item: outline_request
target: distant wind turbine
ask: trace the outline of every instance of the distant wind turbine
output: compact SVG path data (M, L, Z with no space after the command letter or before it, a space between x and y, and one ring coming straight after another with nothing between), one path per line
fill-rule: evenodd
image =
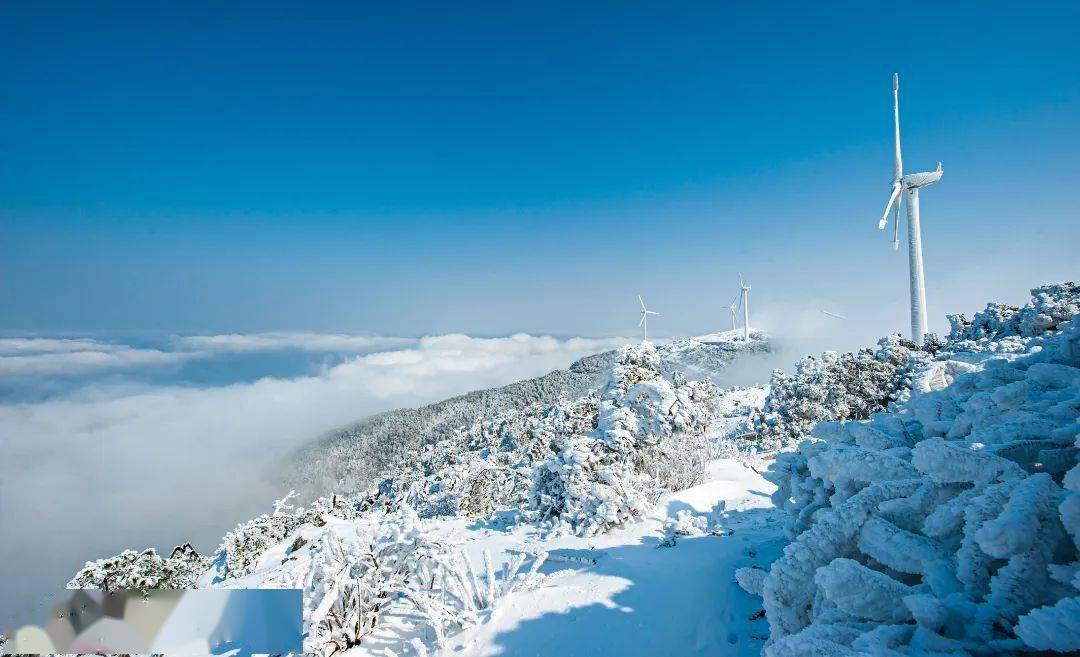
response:
M736 312L738 307L736 303L732 303L729 307L731 313L732 319L732 330L733 332L737 330L737 325Z
M740 272L740 284L741 302L743 310L743 320L744 338L748 343L749 339L749 322L748 299L748 294L751 289L745 282Z
M922 344L924 336L928 331L919 205L919 189L940 180L943 173L940 161L936 171L903 175L902 168L898 98L898 73L893 76L894 116L895 166L891 195L879 224L879 230L887 226L889 212L894 209L894 234L892 244L894 251L899 247L899 213L901 192L905 194L907 202L911 325L911 338L917 344Z
M647 317L650 315L659 315L659 313L654 311L648 310L641 296L638 295L639 302L641 307L641 319L638 326L643 328L643 341L648 342L647 333Z

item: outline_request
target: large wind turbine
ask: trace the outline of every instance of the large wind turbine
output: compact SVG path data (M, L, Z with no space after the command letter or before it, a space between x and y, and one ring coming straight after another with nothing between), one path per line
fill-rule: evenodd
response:
M659 313L647 309L641 296L638 295L639 302L641 307L641 319L638 326L643 328L643 341L647 341L647 317L650 315L659 315Z
M744 338L748 343L749 339L749 322L748 299L748 294L751 289L749 285L746 284L741 274L740 275L740 284L741 302L743 310L743 320Z
M898 99L898 75L894 73L893 82L894 110L895 168L891 195L879 224L879 229L883 229L887 226L889 212L895 207L894 220L894 233L892 245L895 251L899 245L899 213L901 192L905 194L907 202L910 286L911 335L913 341L921 345L924 336L928 331L925 292L925 284L921 238L919 203L919 189L936 182L942 178L942 166L939 161L936 171L904 175L902 169Z

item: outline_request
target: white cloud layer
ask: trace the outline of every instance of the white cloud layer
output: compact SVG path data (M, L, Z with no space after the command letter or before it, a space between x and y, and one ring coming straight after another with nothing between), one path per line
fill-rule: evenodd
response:
M200 351L254 352L292 349L315 352L361 353L415 344L417 340L409 338L302 332L265 332L267 333L205 335L178 337L175 341L179 348Z
M294 350L315 353L361 354L416 345L420 341L410 338L302 332L267 332L269 333L175 336L167 348L137 347L90 338L46 338L34 337L0 338L0 378L22 378L38 376L75 376L106 372L130 371L134 369L172 367L194 359L204 359L227 353L251 353Z
M120 346L88 338L50 338L28 337L17 337L15 338L0 338L0 356L80 351L107 351Z
M382 410L425 403L476 389L500 385L563 367L579 357L617 346L623 339L560 339L522 335L492 339L447 335L413 340L408 348L358 356L311 376L202 388L158 387L98 388L44 402L0 405L0 443L5 450L0 478L0 517L5 528L17 528L19 540L0 542L0 563L21 565L0 589L0 626L7 625L45 591L61 586L84 560L112 554L126 547L166 547L191 539L202 549L214 549L217 539L234 524L267 509L274 498L286 492L266 477L297 446L331 429Z
M80 375L103 371L128 370L141 367L173 366L201 355L194 352L179 352L134 348L126 346L108 345L108 347L83 350L58 350L51 352L0 356L0 377L18 377L52 375Z

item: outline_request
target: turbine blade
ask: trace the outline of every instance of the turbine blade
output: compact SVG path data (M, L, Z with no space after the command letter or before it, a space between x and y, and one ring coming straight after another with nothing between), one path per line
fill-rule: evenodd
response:
M659 315L660 313L653 311L649 310L651 311L646 311L646 314L653 315Z
M895 181L899 182L902 177L902 161L900 137L900 125L898 103L898 74L894 73L893 82L894 108L894 126L895 148Z
M639 320L639 327L641 327L644 322L646 318L645 312L644 314L643 312L640 322Z
M895 205L894 214L894 233L892 243L892 248L895 252L899 247L899 216L901 201L898 199Z
M646 307L641 296L642 295L638 295L639 302L643 311L646 310Z
M893 186L893 190L882 217L879 222L879 230L883 230L888 222L888 215L893 206L897 201L901 188L900 182L895 182ZM897 202L897 207L900 205Z

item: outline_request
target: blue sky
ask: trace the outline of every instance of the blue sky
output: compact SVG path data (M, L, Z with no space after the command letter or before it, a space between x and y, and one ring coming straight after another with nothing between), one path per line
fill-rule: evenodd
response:
M697 333L727 325L726 307L740 270L751 279L757 324L800 323L819 306L851 316L851 341L907 326L906 261L875 228L891 178L889 76L901 72L905 158L909 172L945 164L945 179L923 195L929 303L938 330L945 311L974 310L993 297L1022 302L1027 288L1044 280L1076 277L1079 233L1072 191L1080 185L1080 9L1074 4L905 3L874 7L867 3L359 3L302 5L139 2L128 4L3 3L0 11L0 330L36 332L334 330L412 335L456 331L488 335L517 331L624 335L635 327L638 292L662 312L657 334Z

